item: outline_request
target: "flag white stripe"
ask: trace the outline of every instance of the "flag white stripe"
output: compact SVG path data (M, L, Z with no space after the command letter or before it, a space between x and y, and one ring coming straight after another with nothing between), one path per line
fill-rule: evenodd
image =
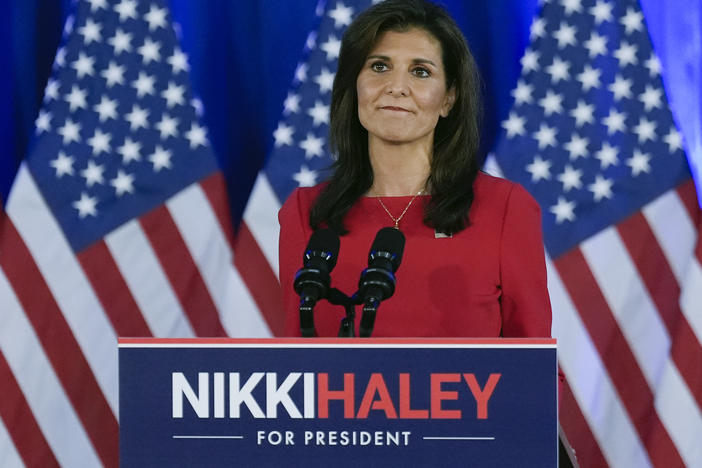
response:
M244 213L243 218L267 259L277 277L279 277L278 240L280 229L277 214L280 208L281 204L272 188L263 171L258 174Z
M669 363L666 367L656 393L655 406L660 417L683 460L688 467L695 467L702 466L702 445L699 440L702 433L702 414L690 391L680 392L679 387L684 384L681 376L676 367Z
M25 466L3 422L2 418L0 418L0 460L4 468L20 468Z
M7 207L7 212L30 251L75 338L79 345L113 413L118 414L118 395L116 334L81 267L24 163L17 173Z
M231 249L206 196L198 184L194 184L170 199L167 204L168 209L182 236L219 312L220 319L228 335L234 337L240 336L253 337L268 337L272 334L234 266Z
M164 272L148 239L137 221L131 220L109 234L105 238L105 242L149 327L155 337L191 337L196 336Z
M681 286L682 288L680 302L682 311L695 334L698 341L702 343L702 317L700 301L700 291L702 291L702 267L696 257L691 264L684 281Z
M45 354L32 326L27 319L3 271L0 269L0 297L4 298L2 306L2 326L0 326L0 347L24 395L37 423L60 465L70 467L79 466L83 467L102 466L85 431L64 391L62 386Z
M665 326L641 281L624 244L614 228L608 228L593 236L581 244L581 250L595 277L599 288L602 292L620 329L635 357L638 365L652 390L654 390L660 378L669 355L671 341L665 330Z
M697 231L676 191L671 190L644 207L642 211L664 253L679 284L683 283L687 270L694 258L694 250L697 237ZM676 226L672 230L671 226Z
M638 468L651 467L651 463L626 412L591 340L589 335L565 289L557 272L547 257L548 285L552 303L556 328L554 335L558 340L559 363L566 376L574 397L596 440L608 464L613 467L634 466Z

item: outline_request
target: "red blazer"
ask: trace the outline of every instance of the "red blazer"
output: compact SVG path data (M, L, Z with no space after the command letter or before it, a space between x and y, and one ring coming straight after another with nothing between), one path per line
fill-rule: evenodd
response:
M418 196L399 224L406 241L402 262L396 274L397 281L395 294L379 306L373 337L551 337L551 311L547 285L539 206L519 184L480 173L474 182L475 198L470 211L470 226L449 238L437 238L434 230L423 224L423 206L429 196ZM312 231L309 225L309 211L322 186L294 190L280 211L280 276L284 297L286 336L299 336L298 297L292 287L294 275L302 265L302 255ZM379 228L395 225L375 197L361 197L347 215L344 222L350 233L342 237L338 262L332 273L332 286L350 295L357 290L361 271L367 266L369 249ZM319 336L336 336L344 309L320 300L315 309L315 324ZM398 217L412 197L384 197L383 201L393 216ZM356 331L361 313L360 306L357 310Z

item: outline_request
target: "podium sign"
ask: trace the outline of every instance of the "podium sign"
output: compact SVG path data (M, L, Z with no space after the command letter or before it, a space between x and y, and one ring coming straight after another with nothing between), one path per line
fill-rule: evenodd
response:
M176 467L181 466L279 466L332 467L384 466L557 467L557 367L555 339L468 340L464 339L278 339L260 340L210 339L169 340L163 339L119 339L120 396L120 454L122 466Z

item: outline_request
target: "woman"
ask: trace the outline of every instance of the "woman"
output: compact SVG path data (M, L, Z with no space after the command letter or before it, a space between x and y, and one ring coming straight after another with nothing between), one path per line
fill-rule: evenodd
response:
M319 227L329 227L342 235L338 262L332 274L332 286L350 294L357 289L360 272L366 267L369 248L379 228L390 226L400 229L407 238L394 296L380 304L373 336L550 337L551 319L538 205L519 185L478 172L477 160L480 108L476 67L460 30L442 8L424 1L386 0L364 11L349 27L344 36L332 96L330 122L330 145L338 157L329 183L294 191L281 209L280 270L286 313L285 333L299 336L298 298L292 288L294 274L301 265L301 255L312 232ZM315 310L315 326L320 336L336 336L343 310L320 301Z

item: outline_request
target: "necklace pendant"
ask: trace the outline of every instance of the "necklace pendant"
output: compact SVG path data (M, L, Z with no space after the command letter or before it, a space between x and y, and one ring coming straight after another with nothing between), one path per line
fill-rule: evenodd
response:
M399 230L399 220L396 220L395 223L394 228L398 230Z

